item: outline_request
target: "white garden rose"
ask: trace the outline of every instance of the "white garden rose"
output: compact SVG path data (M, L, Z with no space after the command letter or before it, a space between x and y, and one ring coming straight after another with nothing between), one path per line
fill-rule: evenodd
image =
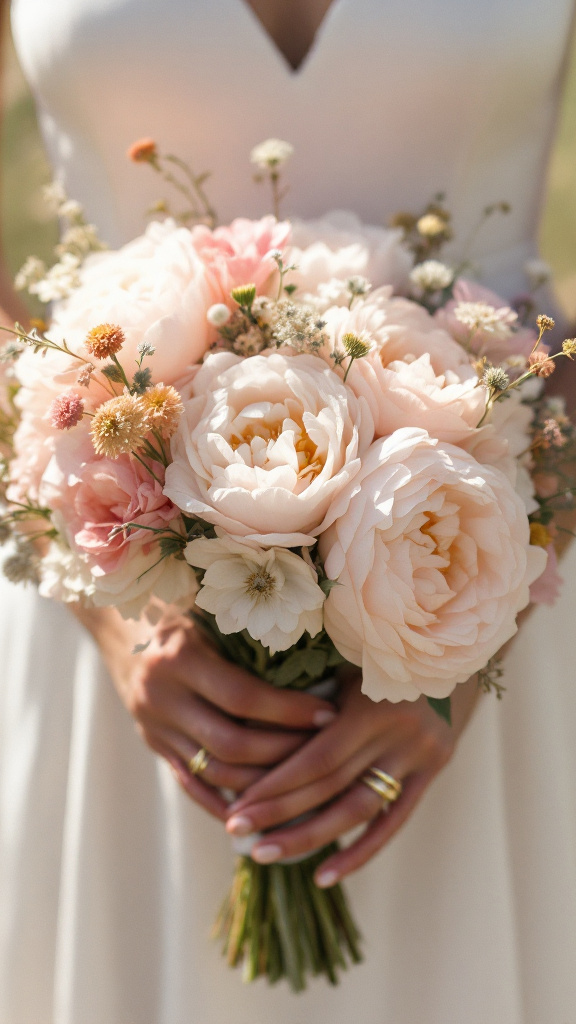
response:
M444 697L483 666L516 631L516 614L529 603L529 585L544 571L547 552L530 546L528 521L522 502L503 473L479 463L460 448L436 441L420 430L406 428L374 443L363 460L362 470L333 508L334 523L320 538L319 550L328 576L340 583L331 590L325 605L325 628L342 656L363 669L363 690L374 700L415 700L423 693L436 698Z
M208 520L236 539L265 546L289 547L312 544L324 525L324 519L335 497L359 470L360 459L373 439L373 422L365 402L357 397L318 357L275 352L243 359L228 353L210 355L193 381L192 392L171 445L173 463L167 468L164 492L186 514Z
M104 323L120 325L127 341L117 356L129 373L138 357L138 347L142 342L155 348L153 362L147 361L144 365L153 365L155 379L171 384L183 376L190 365L201 359L208 347L212 336L206 313L215 300L209 285L205 267L195 248L190 231L177 226L173 221L151 223L145 234L118 250L92 254L80 270L81 286L55 308L49 336L60 342L65 338L71 349L87 356L83 343L89 329Z
M318 585L316 572L304 559L282 548L261 549L240 543L223 536L215 539L201 538L191 541L185 549L185 557L190 564L206 570L195 602L197 606L215 615L218 627L223 634L235 633L246 629L252 637L270 649L271 654L286 650L298 641L306 630L313 637L322 629L322 607L326 596Z
M392 285L396 291L407 287L413 258L403 244L403 234L401 230L364 225L354 214L344 211L333 211L318 221L292 221L292 245L287 254L286 263L295 264L297 269L290 274L289 281L298 285L299 293L316 293L319 286L334 279L346 280L358 276L366 278L373 286Z

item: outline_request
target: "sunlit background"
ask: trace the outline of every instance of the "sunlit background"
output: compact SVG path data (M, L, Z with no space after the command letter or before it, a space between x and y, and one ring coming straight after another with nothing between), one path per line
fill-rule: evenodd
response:
M56 227L42 206L41 186L50 179L50 174L38 135L33 106L8 39L4 93L5 113L1 133L2 161L1 229L6 262L14 274L29 254L48 256L56 238ZM576 320L576 46L572 45L573 52L549 171L548 184L541 230L542 257L553 267L557 294L569 317Z

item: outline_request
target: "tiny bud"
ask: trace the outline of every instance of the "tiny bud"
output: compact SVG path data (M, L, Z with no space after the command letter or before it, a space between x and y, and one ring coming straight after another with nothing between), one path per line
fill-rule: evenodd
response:
M131 145L127 151L127 155L130 160L134 162L145 162L154 163L158 155L156 143L152 138L146 137L138 140Z
M420 235L429 238L433 238L443 234L446 230L447 225L445 220L435 213L429 213L422 216L417 222L417 229Z
M231 316L231 312L225 304L221 303L216 303L209 308L206 315L209 323L216 327L220 327L226 324L229 320Z
M540 314L537 318L536 322L538 327L542 331L552 330L555 325L554 319L544 314Z
M250 309L256 297L256 286L253 284L239 285L231 291L231 296L236 303L243 309Z
M344 334L341 339L342 344L349 356L353 359L361 358L367 355L370 351L371 347L370 343L365 340L360 336L354 333L350 332Z
M481 379L482 384L491 391L496 391L503 392L508 388L510 381L508 376L504 370L500 367L489 367L484 373Z

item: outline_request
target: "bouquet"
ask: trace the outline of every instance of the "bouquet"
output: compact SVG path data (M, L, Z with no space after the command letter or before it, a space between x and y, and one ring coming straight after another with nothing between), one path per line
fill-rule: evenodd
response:
M200 179L175 157L162 157L154 143L144 139L131 152L177 185L189 203L182 215L153 220L144 235L114 253L104 250L77 204L53 187L50 198L69 223L51 270L29 259L17 282L53 305L50 326L16 327L4 353L7 369L1 419L4 462L2 535L13 546L3 570L14 581L35 581L45 597L115 607L126 617L141 617L157 601L187 608L226 656L276 686L307 688L333 680L340 664L360 666L363 690L372 700L415 700L423 694L447 720L453 688L477 672L481 686L501 692L498 651L517 629L516 618L532 596L546 600L555 587L554 512L572 499L573 432L561 406L540 393L559 356L574 357L576 339L552 354L543 340L554 321L533 311L533 297L523 297L521 313L438 258L451 230L449 213L438 198L416 217L403 215L391 229L364 226L344 213L313 223L288 223L273 216L216 227ZM286 976L297 991L311 972L336 982L339 968L360 959L359 936L340 886L321 891L312 876L330 848L295 864L258 865L244 853L217 926L230 964L244 963L245 978ZM290 148L272 139L254 152L254 160L271 182L276 210L282 196L278 174Z

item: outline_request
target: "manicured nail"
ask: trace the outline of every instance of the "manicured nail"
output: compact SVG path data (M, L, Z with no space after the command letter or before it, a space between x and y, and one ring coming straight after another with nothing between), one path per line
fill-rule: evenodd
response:
M338 872L329 869L325 871L319 871L315 876L315 882L318 887L323 888L328 888L334 885L338 880Z
M254 831L254 826L252 821L248 817L240 815L235 815L229 819L226 825L226 830L231 833L238 836L244 836L249 834Z
M282 848L276 844L266 844L254 848L251 855L252 857L257 863L266 864L272 863L278 860L282 855Z
M327 725L334 721L337 716L337 712L330 709L320 709L314 713L313 720L313 724L318 727L322 727Z

